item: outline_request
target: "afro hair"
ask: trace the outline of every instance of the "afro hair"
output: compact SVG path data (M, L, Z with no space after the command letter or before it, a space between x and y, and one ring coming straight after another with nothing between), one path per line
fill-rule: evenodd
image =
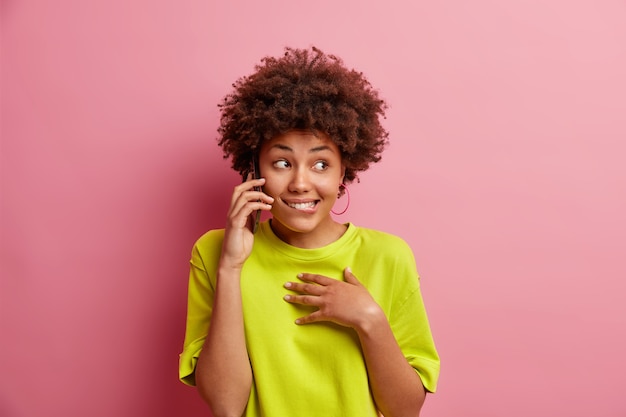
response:
M232 157L232 168L243 175L250 169L250 162L263 142L292 130L305 130L326 135L340 148L343 163L346 167L344 182L349 183L357 178L357 172L367 170L371 163L378 162L388 141L388 133L380 123L388 106L361 72L346 68L340 58L326 54L317 48L305 49L295 49L287 47L283 56L263 58L253 74L239 78L233 85L234 91L227 95L218 106L221 112L218 142L224 153L224 158Z

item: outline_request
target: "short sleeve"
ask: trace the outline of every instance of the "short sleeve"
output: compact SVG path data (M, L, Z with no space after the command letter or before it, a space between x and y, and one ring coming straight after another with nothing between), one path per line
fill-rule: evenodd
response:
M405 253L398 254L403 259L396 264L396 277L402 277L396 299L389 318L393 333L406 359L419 375L426 390L435 393L440 370L440 360L434 342L430 326L420 288L420 279L415 266L414 255L407 245Z
M419 288L410 295L397 313L397 320L394 322L393 329L395 335L406 359L419 375L426 390L434 393L436 390L440 369L440 362L438 354L435 347L429 324L424 307Z
M208 331L212 310L214 295L214 289L202 258L199 243L195 243L190 262L190 269L188 289L188 299L185 338L183 350L179 357L179 377L181 381L187 385L195 386L195 368Z

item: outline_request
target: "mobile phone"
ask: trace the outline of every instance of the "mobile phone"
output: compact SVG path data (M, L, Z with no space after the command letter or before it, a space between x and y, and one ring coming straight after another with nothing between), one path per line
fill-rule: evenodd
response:
M258 156L255 155L252 159L251 167L251 171L253 179L260 179L260 173L258 165ZM261 214L261 210L257 210L252 214L254 221L252 224L252 230L251 228L252 233L256 233L260 220ZM262 191L261 187L255 185L254 190L257 191ZM246 179L244 177L244 182Z

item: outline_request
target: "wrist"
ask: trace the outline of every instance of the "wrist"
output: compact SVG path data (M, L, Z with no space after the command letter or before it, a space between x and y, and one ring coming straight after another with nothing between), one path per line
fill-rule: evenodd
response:
M239 264L235 263L226 262L221 259L218 269L217 273L218 277L230 277L228 276L240 277L243 266Z
M218 265L218 269L227 271L228 270L241 271L247 257L243 257L238 255L234 255L230 253L223 247L220 256Z
M361 313L360 319L355 329L360 337L371 337L383 326L388 323L386 316L383 311L377 303L369 308L362 314Z

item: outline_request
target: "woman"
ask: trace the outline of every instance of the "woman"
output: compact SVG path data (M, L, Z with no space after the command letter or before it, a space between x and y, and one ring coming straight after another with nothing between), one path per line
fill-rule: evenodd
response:
M234 169L244 175L244 182L234 188L225 229L209 231L197 241L192 251L186 336L180 360L180 378L186 384L195 385L215 416L377 416L418 416L427 392L434 392L440 367L421 296L413 255L407 244L396 236L335 221L331 213L337 198L350 201L346 186L371 164L378 161L389 136L380 123L387 106L361 73L346 68L340 59L314 48L305 50L287 48L283 57L265 57L252 75L240 78L221 106L220 144ZM254 222L258 210L271 213L271 219L256 226Z

